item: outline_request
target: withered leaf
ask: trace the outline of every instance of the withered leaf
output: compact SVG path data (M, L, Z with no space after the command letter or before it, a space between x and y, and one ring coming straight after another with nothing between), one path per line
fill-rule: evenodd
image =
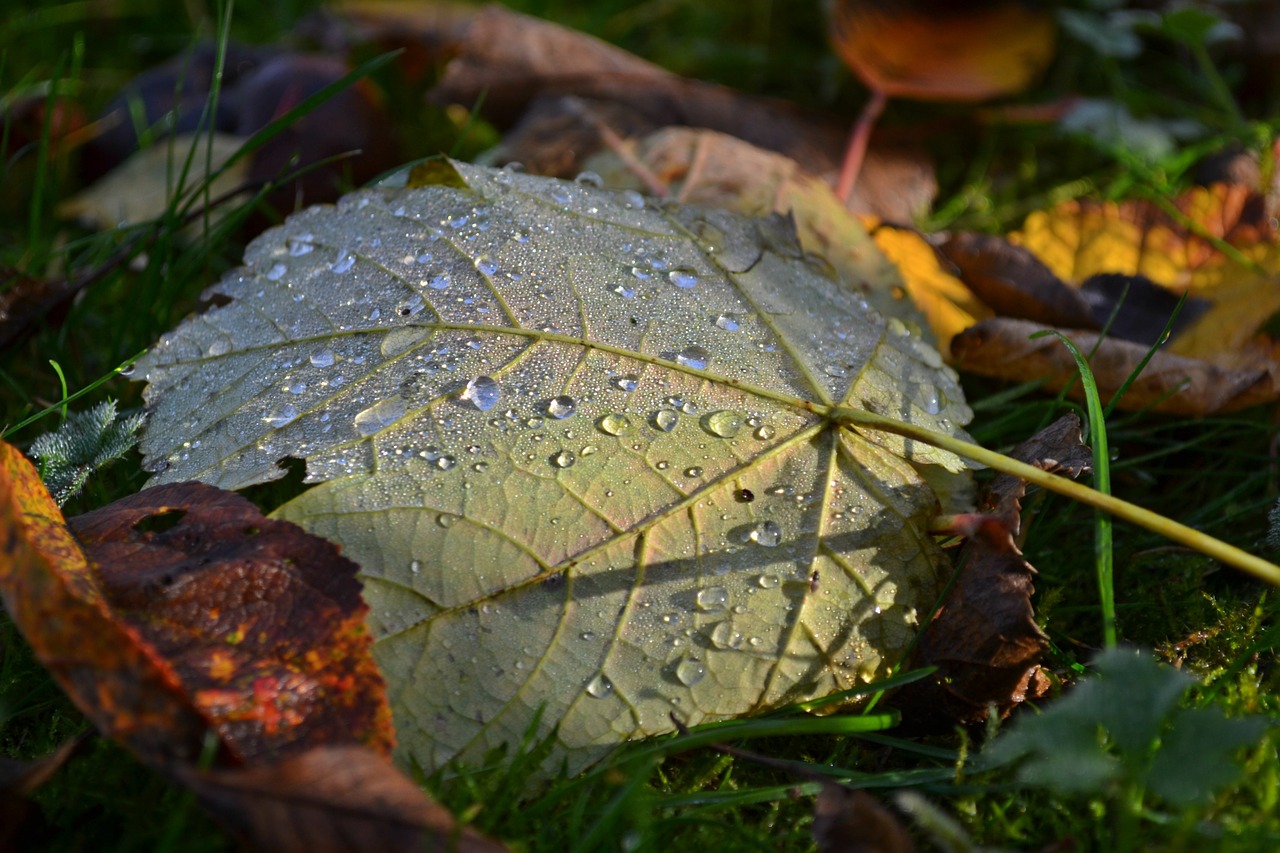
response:
M385 758L367 749L350 746L319 746L263 766L205 771L190 767L181 768L177 775L182 782L195 791L206 808L254 848L275 853L344 853L355 850L384 851L395 853L429 850L447 850L459 853L500 853L508 848L458 823L447 810L428 799L420 789Z
M1018 704L1045 693L1049 680L1039 669L1038 661L1048 642L1035 621L1030 600L1035 570L1023 558L1014 541L1020 527L1020 501L1026 489L1026 481L1004 474L995 477L979 502L980 513L957 517L957 530L969 538L954 588L922 635L916 651L915 663L939 667L933 677L904 687L896 699L914 725L927 726L930 721L976 723L984 720L993 704L1002 717ZM1014 449L1009 455L1047 471L1073 477L1086 470L1092 457L1081 443L1079 418L1069 414Z
M816 798L812 831L819 853L913 853L917 848L908 832L896 816L865 791L831 783L825 783Z
M83 736L66 741L51 753L35 760L25 761L0 756L0 850L36 849L41 843L40 837L47 824L37 803L28 796L46 782L61 768L86 740Z
M337 547L289 523L264 518L251 503L234 493L193 482L156 487L70 520L71 527L99 571L102 591L118 619L135 626L144 641L171 665L191 703L215 725L224 743L241 759L283 754L321 744L362 743L388 753L394 741L383 681L369 654L371 641L362 624L368 607L361 601L356 564L340 556ZM149 521L162 529L148 530Z
M1189 415L1238 410L1274 399L1275 380L1265 369L1229 369L1159 350L1126 392L1122 406L1127 409L1151 407L1156 411ZM1017 381L1042 377L1047 389L1058 390L1072 382L1071 395L1079 397L1082 392L1076 378L1076 366L1072 355L1054 336L1031 339L1032 335L1049 327L1021 320L994 318L977 323L954 338L951 345L952 361L961 370ZM1109 401L1148 353L1149 347L1111 338L1100 342L1097 332L1069 331L1065 333L1083 352L1091 353L1090 365L1104 403Z
M0 533L0 596L8 613L42 663L87 717L138 755L167 760L192 760L200 754L204 735L213 722L186 696L173 666L151 647L136 628L119 619L109 604L97 576L32 465L12 445L0 442Z
M951 237L940 247L945 256L959 268L961 278L974 294L999 315L1072 328L1097 328L1088 303L1080 292L1068 286L1028 250L996 236L961 232Z

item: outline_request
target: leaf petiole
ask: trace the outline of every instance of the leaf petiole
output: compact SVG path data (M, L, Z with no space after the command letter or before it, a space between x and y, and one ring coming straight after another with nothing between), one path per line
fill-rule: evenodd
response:
M1280 586L1280 567L1227 543L1156 513L1067 479L955 437L865 411L837 405L827 412L831 420L847 428L870 429L895 434L939 448L990 467L1109 513L1115 517L1143 527L1274 585Z

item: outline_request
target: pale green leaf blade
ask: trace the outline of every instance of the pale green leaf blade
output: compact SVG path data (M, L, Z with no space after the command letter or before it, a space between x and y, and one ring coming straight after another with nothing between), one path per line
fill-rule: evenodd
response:
M932 606L943 562L925 528L938 503L918 468L963 469L958 457L881 433L843 431L825 417L830 405L847 403L954 434L970 416L954 376L931 350L800 253L786 223L646 202L638 195L455 164L468 186L367 190L297 215L250 246L245 266L213 289L230 300L170 333L141 363L154 413L142 447L159 481L198 478L235 488L280 476L284 456L306 457L308 481L320 483L276 513L337 541L362 565L378 657L390 685L403 749L426 767L520 740L540 706L576 765L621 739L669 731L672 711L692 725L820 696L881 674L902 656L920 611Z

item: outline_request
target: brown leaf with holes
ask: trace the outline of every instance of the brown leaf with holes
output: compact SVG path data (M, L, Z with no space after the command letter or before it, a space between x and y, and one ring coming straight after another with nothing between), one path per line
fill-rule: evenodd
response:
M280 755L318 745L360 743L387 754L394 740L383 680L372 659L355 564L339 555L337 547L289 523L264 518L251 503L236 494L198 482L155 487L69 521L100 575L101 589L118 619L135 626L144 641L169 663L193 706L213 722L224 744L241 760Z
M387 851L394 853L428 850L449 850L461 853L500 853L508 848L458 823L448 811L426 798L420 789L384 758L364 748L345 746L320 746L267 765L207 771L185 766L177 773L180 780L197 793L207 809L252 847L274 853L343 853L356 850Z
M914 658L915 664L937 666L935 674L901 689L895 702L914 725L984 722L993 704L1002 718L1019 703L1043 695L1049 683L1037 664L1048 643L1035 621L1031 601L1035 571L1023 558L1015 542L1020 526L1020 502L1026 488L1026 480L1002 474L994 478L979 501L979 513L953 517L953 531L968 538L955 586L920 638ZM1092 457L1080 440L1080 422L1075 415L1067 415L1017 447L1008 455L1052 473L1075 477L1088 468Z
M25 636L38 659L90 720L139 755L161 760L194 760L200 753L205 734L213 721L190 701L173 666L146 641L136 627L118 618L104 591L95 569L91 566L31 463L9 444L0 442L0 532L0 596L12 621Z

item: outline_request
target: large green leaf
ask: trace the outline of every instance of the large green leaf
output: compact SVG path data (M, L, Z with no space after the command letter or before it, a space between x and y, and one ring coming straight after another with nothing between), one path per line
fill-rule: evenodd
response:
M900 322L884 319L797 248L789 223L654 203L630 193L460 165L435 186L358 191L332 207L307 209L251 244L244 267L212 289L226 303L182 324L140 363L153 413L142 445L156 483L194 477L234 489L278 477L284 456L305 457L311 489L276 512L342 544L362 568L379 663L389 681L403 751L428 768L522 738L540 707L576 767L616 741L671 730L670 712L693 724L828 694L885 673L902 656L918 619L937 596L942 562L925 526L939 503L931 486L964 467L958 457L893 435L840 429L827 416L833 404L856 406L953 434L970 417L952 371Z

